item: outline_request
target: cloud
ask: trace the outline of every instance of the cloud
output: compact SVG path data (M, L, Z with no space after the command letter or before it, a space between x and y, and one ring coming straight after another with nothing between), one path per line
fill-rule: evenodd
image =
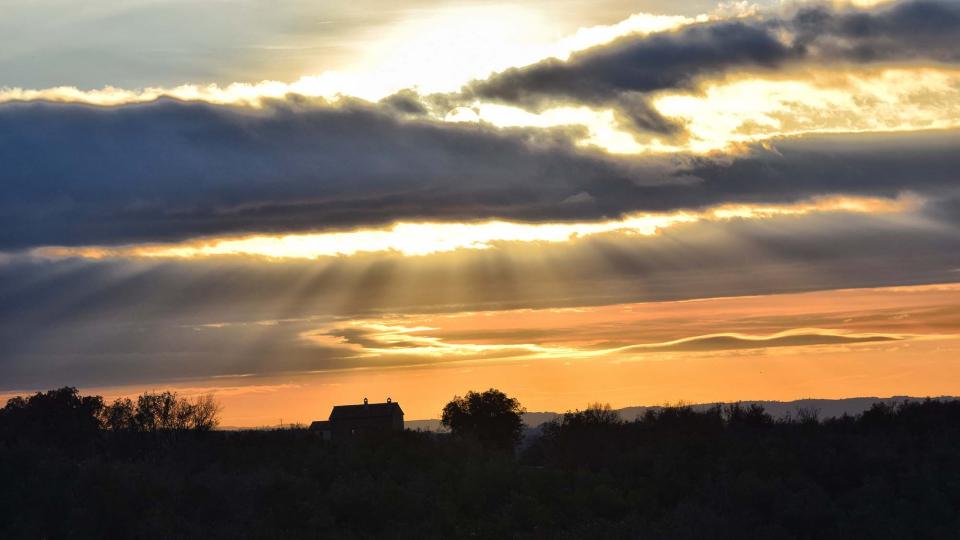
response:
M904 339L898 336L876 335L847 335L824 332L808 331L806 332L793 332L768 336L750 336L735 334L720 334L685 338L666 343L638 345L624 349L624 353L655 352L699 352L780 347L797 347L823 345L834 345L894 341Z
M829 134L771 140L766 146L756 146L749 155L732 158L694 157L689 162L689 166L678 171L678 175L685 174L700 180L699 189L685 191L687 204L696 204L695 198L705 202L722 196L727 200L750 201L757 197L763 200L778 200L783 196L787 200L824 192L839 192L852 195L869 193L878 196L892 196L907 189L935 197L944 196L954 190L956 149L952 141L955 131L932 130L926 132L890 133Z
M347 102L337 105L292 98L257 109L163 99L152 103L110 107L36 102L0 104L0 186L0 251L46 245L97 245L184 240L207 235L292 232L382 225L402 220L463 221L506 219L536 222L609 219L640 211L667 211L737 202L788 202L829 194L894 197L904 190L935 197L954 186L960 144L954 132L824 136L775 140L776 153L758 147L740 157L719 159L685 156L624 157L576 147L563 129L507 129L413 119L365 102Z
M227 237L211 237L179 243L145 244L114 247L95 246L38 248L30 251L29 256L52 258L91 258L195 259L205 257L251 256L274 261L295 258L311 259L379 252L418 256L462 250L493 249L500 245L520 243L563 243L596 235L622 234L648 236L659 234L668 228L700 221L753 220L836 212L875 214L899 214L915 210L919 202L913 197L903 197L899 199L827 197L785 205L725 205L713 207L701 212L687 210L675 213L637 214L621 220L553 223L527 223L492 221L464 223L434 222L411 223L399 222L388 228L361 229L345 232Z
M259 110L162 99L152 103L107 108L73 104L13 103L0 106L0 159L4 164L0 205L0 248L45 244L166 240L232 231L279 231L393 222L397 218L471 218L502 215L522 216L542 213L583 190L584 182L629 182L631 164L615 162L602 155L574 152L566 136L547 130L508 130L420 121L403 121L387 110L359 102L336 106L292 99Z
M634 128L663 133L678 133L682 128L662 116L648 104L646 95L660 90L693 88L701 78L734 70L779 69L788 64L802 62L819 64L927 61L953 63L960 59L956 44L960 39L960 5L953 2L919 1L860 11L836 11L824 7L802 8L791 18L767 16L713 21L649 35L630 36L572 55L569 60L549 59L528 66L513 68L472 84L464 92L466 98L502 101L536 109L559 103L583 103L599 106L614 106L626 115Z
M392 108L399 112L414 115L423 115L428 112L419 95L411 89L406 89L390 95L380 100L380 103Z

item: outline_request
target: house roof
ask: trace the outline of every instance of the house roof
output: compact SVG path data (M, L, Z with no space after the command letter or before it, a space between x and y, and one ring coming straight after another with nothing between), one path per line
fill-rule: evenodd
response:
M390 417L398 413L402 415L404 413L397 402L389 402L385 403L372 403L352 405L335 405L329 417L331 421L339 419L348 419L367 418Z

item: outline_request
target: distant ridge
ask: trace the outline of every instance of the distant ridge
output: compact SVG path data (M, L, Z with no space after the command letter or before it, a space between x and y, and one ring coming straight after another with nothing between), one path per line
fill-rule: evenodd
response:
M816 411L820 419L840 417L845 414L853 416L862 413L877 403L897 403L905 401L915 401L927 399L926 397L901 396L883 397L861 397L838 399L803 399L791 401L778 401L760 400L732 402L717 402L694 404L688 404L695 410L704 410L719 404L739 403L747 406L755 404L762 406L766 412L775 418L783 418L789 415L796 415L800 409ZM562 414L557 412L528 412L523 415L524 422L528 428L536 429L544 423L552 420ZM632 406L614 410L626 421L631 421L641 416L648 410L664 408L660 406ZM435 419L405 421L405 427L409 429L429 431L442 431L439 420ZM958 399L952 396L936 396L929 399Z

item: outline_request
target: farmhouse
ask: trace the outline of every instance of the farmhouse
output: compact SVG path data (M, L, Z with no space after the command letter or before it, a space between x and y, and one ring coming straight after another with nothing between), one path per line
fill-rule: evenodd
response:
M314 421L310 426L310 430L320 432L325 440L334 439L340 440L353 436L366 433L377 433L395 431L402 431L404 427L403 412L398 403L394 402L388 397L386 403L369 403L365 397L362 404L334 406L327 421Z

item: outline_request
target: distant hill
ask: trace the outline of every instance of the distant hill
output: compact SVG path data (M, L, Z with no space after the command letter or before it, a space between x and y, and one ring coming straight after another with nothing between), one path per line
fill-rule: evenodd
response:
M853 416L862 413L878 402L892 403L910 400L921 400L926 398L906 396L894 396L885 398L873 397L862 397L839 399L804 399L792 401L742 401L738 403L748 406L755 404L762 406L766 412L775 418L783 418L789 415L796 415L799 410L816 411L820 419L840 417L845 414ZM552 420L562 414L555 412L529 412L524 414L524 422L528 428L535 429L544 423ZM405 427L409 429L429 431L443 431L439 419L405 420ZM631 421L642 415L648 410L663 408L659 406L633 406L615 410L624 420ZM712 407L718 403L704 403L691 405L694 410L703 410ZM957 399L956 397L941 396L932 399Z

